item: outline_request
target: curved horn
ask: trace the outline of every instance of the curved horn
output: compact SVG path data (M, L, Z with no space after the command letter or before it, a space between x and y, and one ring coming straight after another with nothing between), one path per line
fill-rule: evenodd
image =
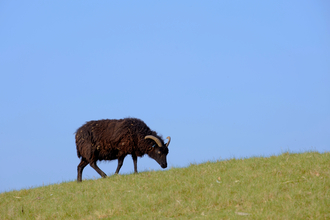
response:
M147 137L146 135L144 139L149 139L147 138L154 140L160 148L161 147L163 146L160 140L156 137L152 135L147 135Z
M166 147L168 147L170 143L171 139L171 137L169 136L165 139L168 139L168 142L166 143Z

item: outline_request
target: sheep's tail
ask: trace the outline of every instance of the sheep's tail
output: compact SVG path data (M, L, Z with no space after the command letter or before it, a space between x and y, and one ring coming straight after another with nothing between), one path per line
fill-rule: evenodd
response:
M78 145L79 147L78 140L79 142L78 134L77 136L78 129L76 133L75 131L75 141L76 145L77 153L78 158L82 158L81 157L80 151Z

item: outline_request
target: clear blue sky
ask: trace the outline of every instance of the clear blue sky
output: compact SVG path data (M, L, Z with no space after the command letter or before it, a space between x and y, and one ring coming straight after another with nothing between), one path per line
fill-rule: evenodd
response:
M211 160L276 155L284 151L301 152L312 150L323 152L330 150L330 2L325 0L225 1L16 1L4 0L0 2L0 170L0 192L75 180L78 162L74 139L75 130L87 121L96 119L134 117L141 118L153 129L165 137L170 135L172 139L168 161L169 167L182 167ZM162 169L155 161L146 156L138 160L138 171ZM108 176L115 172L117 161L99 163L101 168ZM133 173L133 160L128 156L120 173ZM89 166L84 169L83 178L99 178L98 174Z

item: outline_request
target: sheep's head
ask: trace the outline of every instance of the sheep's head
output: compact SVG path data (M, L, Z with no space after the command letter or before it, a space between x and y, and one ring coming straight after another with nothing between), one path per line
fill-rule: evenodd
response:
M163 142L163 141L156 137L152 135L148 135L144 138L147 139L151 139L155 141L157 145L154 146L152 150L148 153L148 155L159 163L162 168L166 168L167 166L167 162L166 157L169 151L168 148L171 138L169 137L167 137L168 141L165 145Z

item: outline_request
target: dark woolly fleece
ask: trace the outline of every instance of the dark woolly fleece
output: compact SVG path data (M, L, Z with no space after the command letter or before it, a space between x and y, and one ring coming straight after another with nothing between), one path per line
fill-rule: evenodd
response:
M164 146L164 142L163 138L149 128L142 120L134 118L124 118L126 119L114 120L109 120L109 119L94 121L89 121L78 129L75 136L77 149L77 154L79 158L83 158L89 161L114 160L123 155L134 154L139 157L150 152L155 143L152 139L144 139L146 135L152 135L158 137ZM163 149L167 151L167 148Z

